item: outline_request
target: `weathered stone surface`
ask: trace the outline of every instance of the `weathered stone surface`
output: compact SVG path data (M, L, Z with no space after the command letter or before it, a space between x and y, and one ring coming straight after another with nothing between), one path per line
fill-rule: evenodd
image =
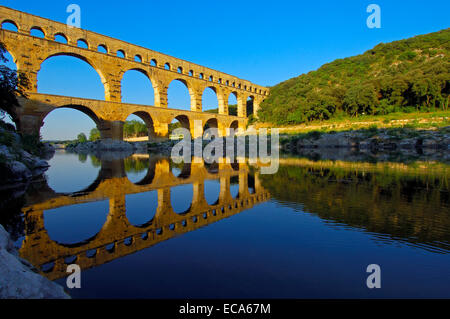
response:
M26 261L17 257L8 234L0 224L0 299L70 299L69 295L65 293L63 287L34 272L32 266Z

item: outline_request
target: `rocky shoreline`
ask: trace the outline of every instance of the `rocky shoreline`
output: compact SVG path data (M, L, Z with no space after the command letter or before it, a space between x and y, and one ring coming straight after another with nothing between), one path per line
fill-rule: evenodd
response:
M31 154L24 150L24 142L22 137L17 133L0 128L0 135L1 139L0 146L0 177L2 180L2 184L0 185L0 189L13 188L25 188L32 180L41 176L50 167L46 160L52 157L55 151L51 145L47 144L42 144L40 151L40 157Z
M0 224L0 299L67 299L71 297L64 291L63 287L51 281L39 274L38 270L33 267L29 262L21 258L18 252L15 248L9 233ZM2 181L0 185L0 191L7 192L9 197L14 199L18 198L25 193L31 182L42 177L49 167L49 165L45 159L51 158L55 151L49 144L39 144L39 156L35 156L24 150L26 142L22 136L13 131L0 127L0 177ZM5 214L9 212L0 212Z
M326 152L334 153L339 149L357 150L363 153L378 153L382 152L389 153L395 152L404 154L406 156L413 156L426 154L435 160L441 160L450 161L450 127L446 127L439 130L419 130L399 128L391 129L372 129L338 132L331 132L325 133L316 131L305 134L299 134L287 136L280 136L280 153L285 154L314 153L313 150L320 150L321 153ZM106 140L105 141L89 142L66 148L67 151L84 154L92 154L100 158L108 154L120 154L124 157L130 156L135 153L157 153L167 156L171 155L172 148L178 141L168 141L156 143L146 142L129 142ZM224 138L224 155L229 146ZM240 140L235 138L234 143L235 151ZM249 138L245 142L246 151L249 145ZM203 148L209 141L202 141ZM192 141L192 155L194 150L194 141ZM270 134L267 139L270 145Z
M63 287L58 284L51 281L39 274L37 270L27 261L20 257L16 249L14 248L13 243L7 231L0 224L0 299L70 299L70 296L65 292Z
M403 129L374 129L343 132L339 132L321 133L317 131L302 135L296 135L280 139L281 150L287 152L319 148L323 149L330 148L355 148L363 150L380 151L408 151L418 149L427 149L440 150L445 152L450 150L450 126L441 130L435 131L428 130L424 131Z

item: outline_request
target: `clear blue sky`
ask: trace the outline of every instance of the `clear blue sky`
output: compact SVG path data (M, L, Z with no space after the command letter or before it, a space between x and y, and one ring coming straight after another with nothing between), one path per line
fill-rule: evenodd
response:
M312 70L336 59L360 54L381 42L388 42L449 28L450 1L438 0L422 1L384 0L356 1L252 1L198 1L91 1L74 0L68 1L38 1L4 0L0 4L62 22L67 19L66 6L72 3L80 5L82 12L82 28L104 34L203 65L264 85L270 86ZM104 99L104 93L100 80L93 69L74 58L57 57L45 62L38 76L39 92ZM74 138L81 131L87 132L95 125L85 115L76 111L58 110L48 116L42 133L45 139ZM149 104L153 103L152 89L147 79L130 71L124 80L123 100L127 102ZM169 106L189 109L189 97L181 84L173 83L169 89ZM367 14L366 9L371 2L381 6L382 29L369 29L366 25ZM217 108L217 100L211 91L204 96L206 108Z

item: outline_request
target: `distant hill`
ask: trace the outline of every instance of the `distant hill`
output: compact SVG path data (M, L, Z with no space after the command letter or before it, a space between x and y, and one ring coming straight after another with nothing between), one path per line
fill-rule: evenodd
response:
M258 114L260 121L282 125L297 124L315 120L327 120L335 117L354 116L365 114L385 114L397 112L447 110L449 103L450 79L450 28L440 31L386 44L382 43L361 55L338 60L324 65L319 69L281 83L271 88L270 95L262 104Z

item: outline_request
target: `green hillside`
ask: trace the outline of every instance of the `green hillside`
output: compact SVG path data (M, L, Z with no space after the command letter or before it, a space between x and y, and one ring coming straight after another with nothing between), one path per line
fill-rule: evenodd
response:
M396 112L407 112L447 110L449 103L450 79L450 28L440 31L386 44L382 43L361 55L338 60L324 65L319 69L281 83L271 88L270 96L264 101L258 114L260 121L283 125L298 124L316 120L323 120L368 114L378 115Z

